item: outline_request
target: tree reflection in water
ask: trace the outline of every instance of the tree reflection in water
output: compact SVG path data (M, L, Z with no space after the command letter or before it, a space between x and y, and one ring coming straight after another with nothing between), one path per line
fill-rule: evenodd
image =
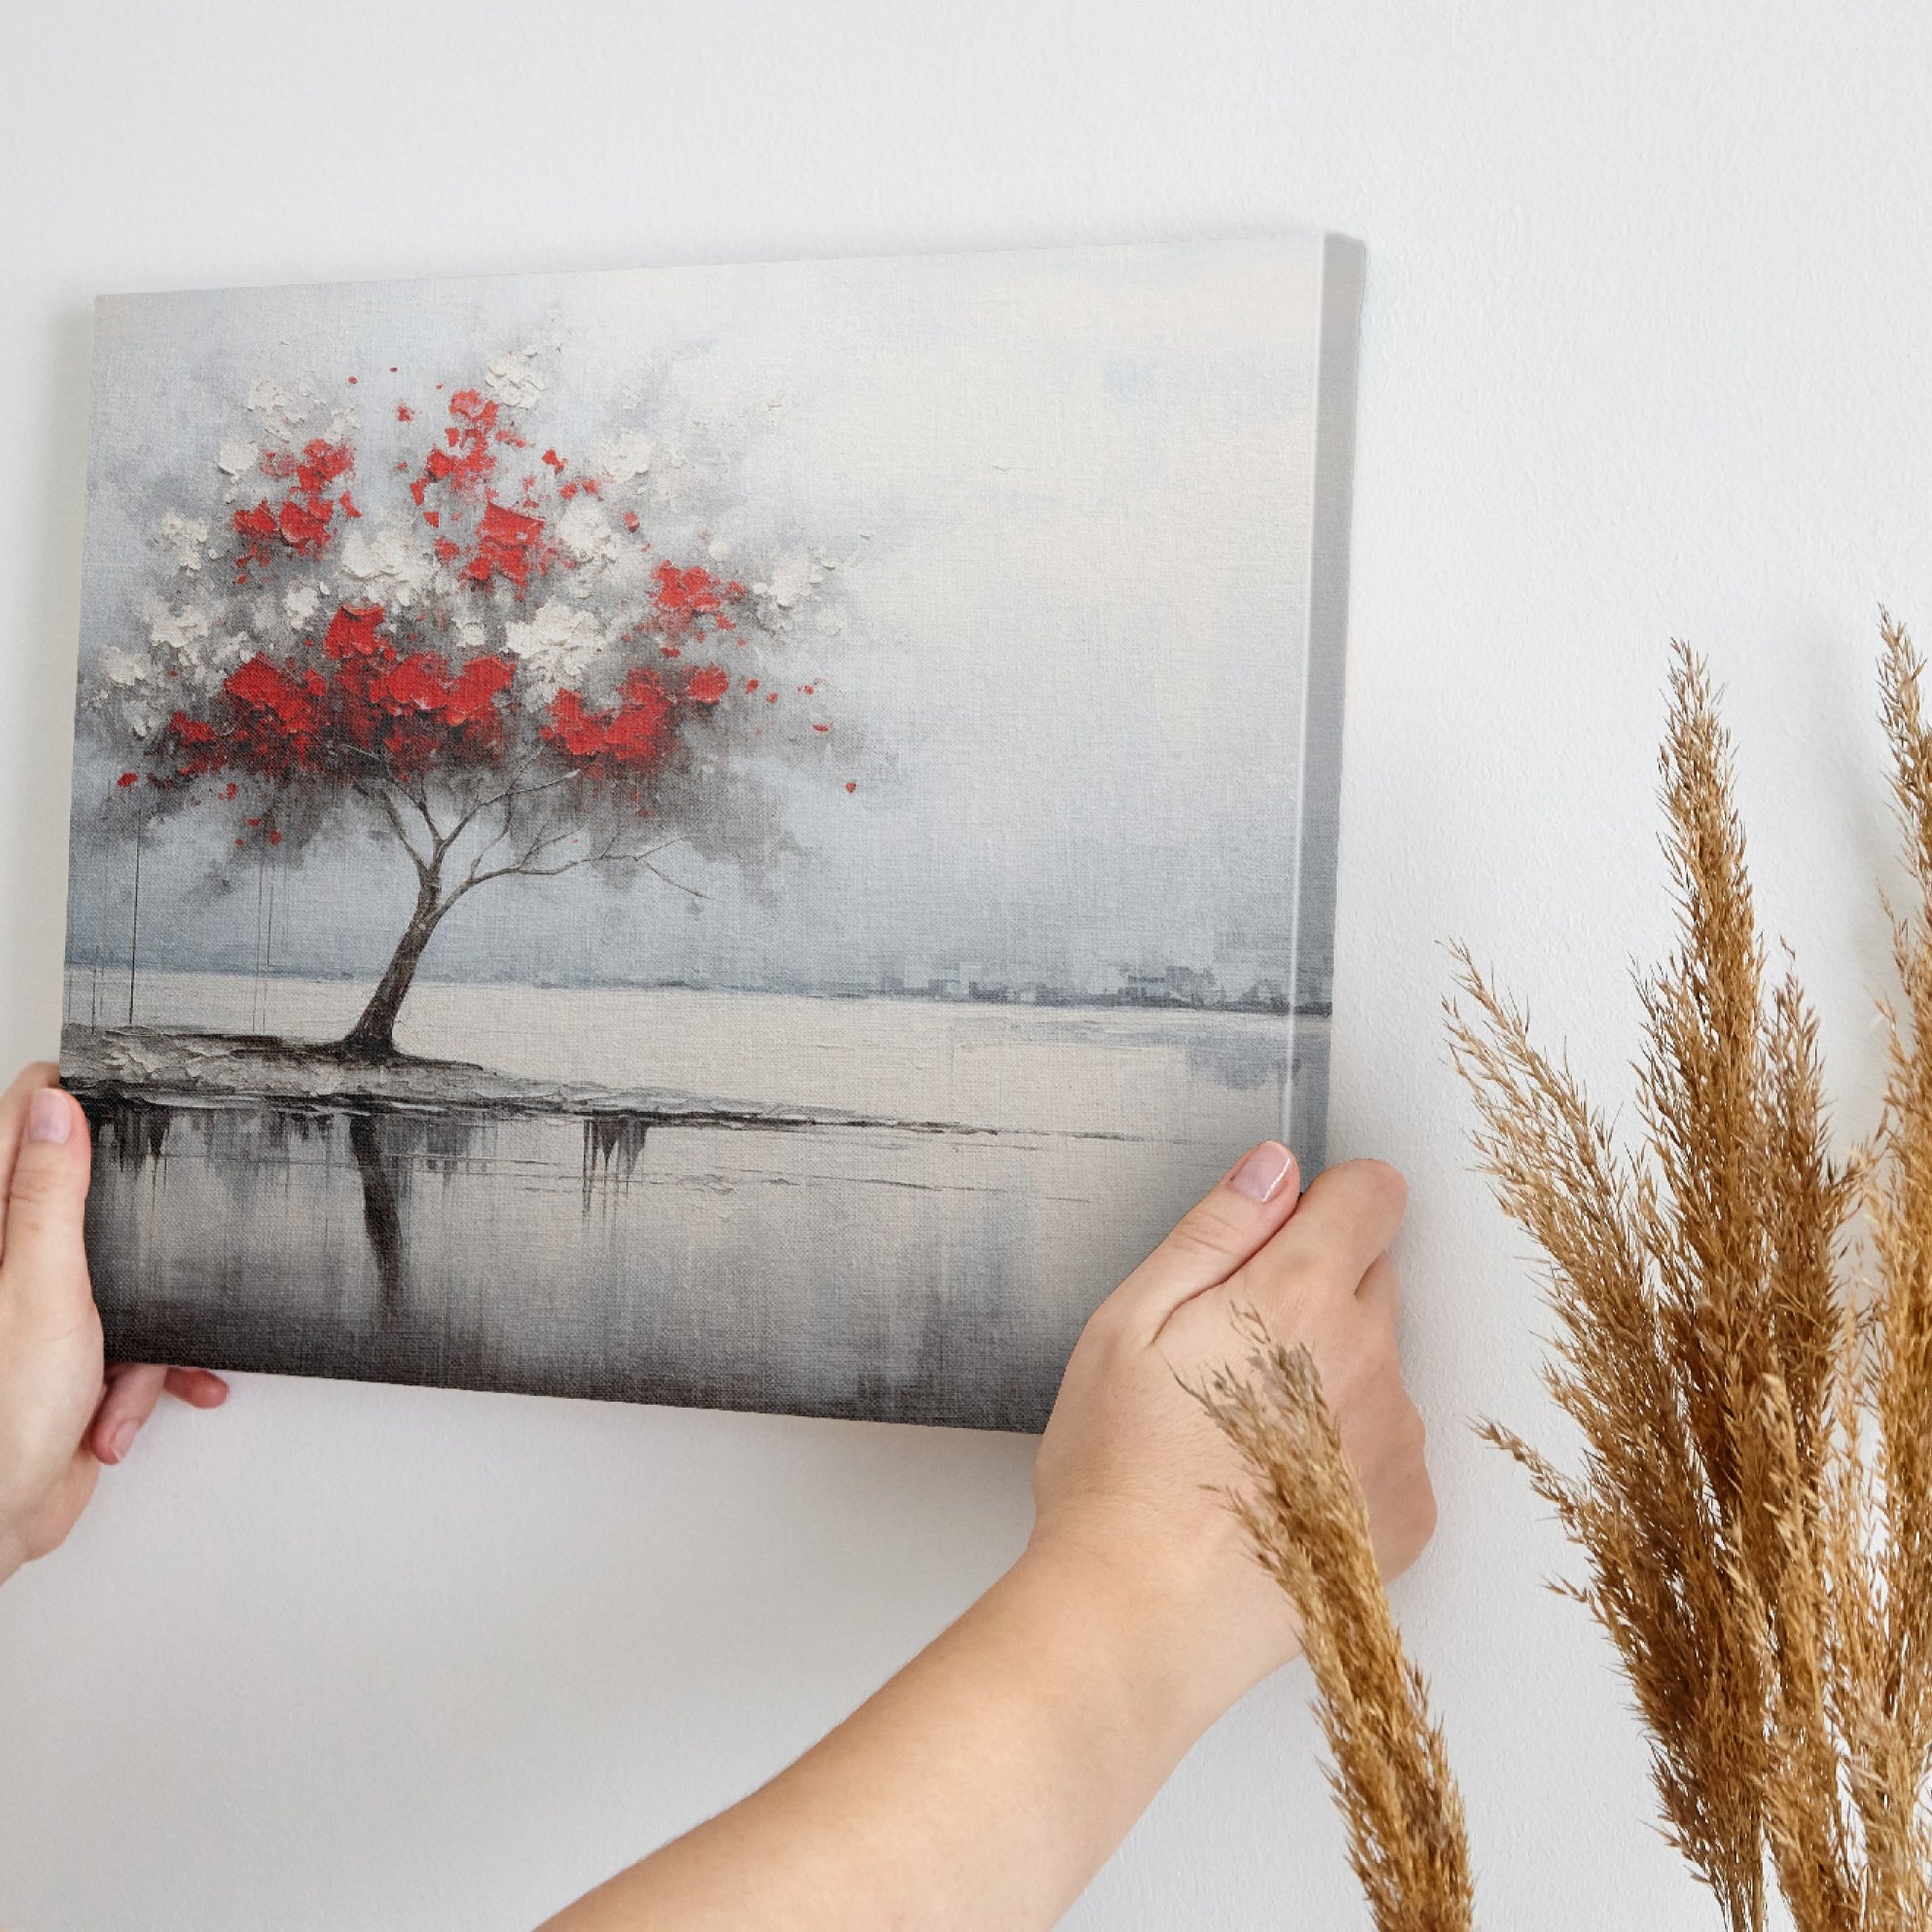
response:
M380 1315L400 1321L408 1310L409 1273L404 1231L411 1185L417 1173L450 1175L486 1171L493 1121L480 1114L395 1108L340 1108L251 1101L243 1106L173 1103L144 1096L81 1092L92 1128L97 1160L110 1161L120 1173L160 1183L171 1149L182 1154L182 1135L192 1137L194 1157L220 1163L227 1170L258 1168L265 1177L301 1144L318 1143L324 1159L345 1139L359 1178L364 1231L380 1285ZM601 1113L582 1117L581 1204L586 1215L604 1190L627 1187L637 1171L653 1121L648 1116Z

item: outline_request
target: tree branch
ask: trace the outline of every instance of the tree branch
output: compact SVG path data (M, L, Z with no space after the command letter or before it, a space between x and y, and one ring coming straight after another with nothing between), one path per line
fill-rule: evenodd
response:
M548 866L533 863L542 852L577 834L565 831L536 842L519 859L479 873L474 866L445 901L445 910L470 890L490 880L510 876L539 878L554 877L586 866L602 864L632 864L641 866L659 880L698 899L708 899L708 895L677 880L650 862L656 854L684 841L680 838L663 841L641 852L618 851L616 834L596 851L581 854Z
M427 860L414 846L406 826L390 795L356 782L352 787L358 795L381 811L418 871L420 877L430 875L441 856L440 851Z
M658 867L650 863L648 855L621 855L613 862L625 862L637 864L662 882L697 899L709 901L709 895L676 879Z
M508 783L500 790L477 801L466 810L451 829L450 838L454 839L483 813L497 804L507 801L513 814L515 804L523 798L535 796L571 781L581 775L574 769L536 785L526 786L520 781L545 754L539 750L525 756L516 768Z

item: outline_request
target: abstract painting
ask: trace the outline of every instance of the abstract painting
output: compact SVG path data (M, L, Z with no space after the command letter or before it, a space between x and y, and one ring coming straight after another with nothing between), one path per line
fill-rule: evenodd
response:
M1282 1133L1317 1168L1326 1106L1359 247L1316 238L119 297L97 305L62 1059L97 1134L89 1254L115 1353L223 1367L1000 1428L1038 1428L1089 1311L1248 1143Z

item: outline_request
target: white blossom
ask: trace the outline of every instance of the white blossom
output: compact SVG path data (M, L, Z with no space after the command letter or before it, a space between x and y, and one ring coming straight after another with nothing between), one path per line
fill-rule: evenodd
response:
M573 608L555 597L540 605L528 622L510 621L505 627L504 646L526 666L537 688L547 697L567 685L578 686L609 644L605 627L593 611Z
M151 602L144 611L149 626L149 638L156 651L168 654L182 661L177 668L206 661L212 626L207 612L192 604L173 611L160 602Z
M539 351L536 345L505 353L490 363L485 379L488 386L502 403L513 409L526 409L534 405L548 386L547 379L537 373L534 364Z
M163 515L157 529L158 540L172 556L176 568L184 572L199 571L202 565L204 547L208 543L210 525L207 519L189 518L172 509Z
M572 501L557 521L556 536L563 548L581 563L616 564L620 553L618 539L604 511L594 496L585 494Z
M100 654L96 686L89 694L88 703L110 713L120 734L137 743L145 742L164 724L172 709L162 699L157 668L151 658L108 646Z
M251 383L245 405L249 414L255 418L272 441L287 443L295 441L308 420L314 404L310 397L291 394L274 378L262 377Z
M773 564L764 579L755 582L751 587L754 597L788 613L804 603L824 580L825 572L820 563L802 549L781 555Z
M621 484L631 483L647 475L654 451L651 439L640 430L628 429L618 434L602 447L597 456L602 473L614 483Z
M241 630L227 631L207 610L191 602L176 609L156 598L143 605L142 615L148 626L149 660L157 690L173 694L170 707L202 700L213 692L227 674L254 647L251 637Z
M339 555L339 568L358 584L361 596L388 607L406 609L425 600L432 588L439 567L432 551L392 524L381 525L372 536L352 527L343 541Z

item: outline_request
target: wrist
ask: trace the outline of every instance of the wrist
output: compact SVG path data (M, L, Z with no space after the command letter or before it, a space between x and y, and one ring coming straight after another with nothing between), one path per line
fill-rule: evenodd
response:
M1069 1629L1087 1667L1110 1676L1133 1701L1148 1725L1173 1741L1176 1760L1257 1681L1297 1653L1291 1618L1284 1627L1283 1605L1256 1565L1240 1576L1234 1604L1215 1576L1197 1574L1185 1563L1146 1560L1146 1553L1064 1530L1036 1530L1006 1581L1027 1596L1041 1621Z

